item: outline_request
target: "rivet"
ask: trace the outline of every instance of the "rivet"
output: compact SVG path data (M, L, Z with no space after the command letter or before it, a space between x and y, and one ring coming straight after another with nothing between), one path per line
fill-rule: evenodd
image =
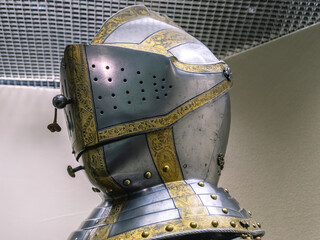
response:
M219 225L218 221L214 220L212 222L212 226L215 227L217 227Z
M229 190L226 188L224 188L224 191L227 193L229 193Z
M252 212L250 211L248 211L248 213L251 217L252 216Z
M261 224L259 223L257 223L257 225L260 229L261 228Z
M150 171L146 171L148 172L145 172L144 177L148 179L149 179L153 176L152 175Z
M165 230L170 232L173 231L174 228L173 225L169 225L167 226L166 226Z
M168 172L170 168L168 165L165 165L163 168L164 173L165 172Z
M147 237L151 234L147 231L145 231L142 233L142 237L146 238Z
M211 198L214 200L218 199L217 198L217 196L213 194L212 193Z
M228 209L224 208L222 210L223 213L227 214L228 213Z
M199 182L198 185L202 187L206 186L205 185L204 182Z
M196 228L197 227L197 223L193 222L191 222L190 225L191 228Z
M233 221L231 221L230 224L232 227L236 227L236 223Z
M254 239L258 240L261 240L262 238L259 236Z
M107 191L111 193L113 192L113 189L108 189Z
M241 235L242 239L247 239L247 234L243 234Z
M129 179L127 179L123 181L123 184L127 186L131 184L131 180Z
M252 224L253 228L256 228L256 224L252 223L254 224Z

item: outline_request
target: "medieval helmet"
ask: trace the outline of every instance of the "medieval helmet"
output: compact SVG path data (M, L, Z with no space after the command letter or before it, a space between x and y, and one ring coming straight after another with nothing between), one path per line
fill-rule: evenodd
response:
M84 169L95 190L103 196L103 201L71 236L69 240L136 239L236 239L243 238L258 239L265 234L260 228L260 224L253 220L250 213L239 206L238 202L230 196L228 190L217 187L219 177L223 168L230 124L230 102L228 92L232 84L230 68L224 62L217 59L206 46L183 30L168 18L150 10L143 6L134 6L123 9L107 20L89 45L71 45L67 47L61 65L61 94L53 100L55 106L64 109L73 152L82 165L76 169ZM69 167L69 173L73 176L74 170Z

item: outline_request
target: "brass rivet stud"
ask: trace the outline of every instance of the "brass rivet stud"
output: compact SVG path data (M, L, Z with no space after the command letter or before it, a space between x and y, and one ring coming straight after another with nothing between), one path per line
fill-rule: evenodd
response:
M236 227L236 223L233 221L231 221L230 224L232 227Z
M205 185L204 182L199 182L198 185L202 187L206 186Z
M259 223L257 223L257 225L260 229L261 228L261 224Z
M222 210L223 213L227 214L228 213L228 209L224 208Z
M218 221L214 220L212 222L212 226L215 227L217 227L219 225Z
M214 200L218 199L217 198L217 196L213 194L212 193L211 198Z
M256 224L252 223L254 224L252 224L253 228L256 228Z
M150 171L146 171L148 172L145 172L144 176L146 179L150 179L152 177L152 173Z
M169 232L173 231L174 228L173 225L169 225L167 226L166 226L165 230Z
M147 231L143 231L142 233L142 237L145 238L149 236L151 234Z
M113 191L113 189L108 189L107 191L110 193L114 192Z
M197 223L193 222L191 222L190 225L191 228L196 228L197 227Z
M254 239L258 240L261 240L262 238L259 236Z
M123 184L127 186L129 186L131 184L131 180L129 179L127 179L123 181Z
M243 234L241 235L242 239L247 239L247 234Z
M252 216L252 212L250 211L248 211L248 213L251 217Z
M164 173L165 172L168 172L170 168L168 165L165 165L163 168Z
M229 190L226 188L224 188L224 191L227 193L229 193Z

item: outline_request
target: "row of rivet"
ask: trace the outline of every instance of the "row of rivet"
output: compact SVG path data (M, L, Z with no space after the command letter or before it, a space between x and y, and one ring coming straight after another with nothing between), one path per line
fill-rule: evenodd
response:
M170 232L174 230L174 226L172 225L167 225L165 228L166 231ZM219 223L217 220L213 220L211 223L214 228L218 227ZM151 234L147 231L143 231L142 233L142 237L146 238L147 237ZM190 227L193 228L197 228L198 224L195 222L190 222ZM235 221L231 221L230 224L234 229L236 227L236 223ZM245 234L243 234L242 237L246 236L245 237L247 238L248 236L250 240L251 239L249 235ZM260 227L261 227L259 223L256 224ZM259 237L255 238L258 239L262 239Z
M152 173L150 171L146 171L148 172L145 172L144 176L146 179L150 179L152 177ZM125 186L129 186L131 184L131 180L129 179L125 179L123 182L123 183Z
M218 196L214 194L212 194L211 197L213 200L217 200ZM198 182L198 184L200 187L204 187L205 185L205 183L203 182ZM224 208L222 208L222 212L226 214L228 214L228 209ZM226 188L224 188L224 191L227 193L229 193L229 190ZM252 212L251 211L247 211L250 216L252 216ZM261 227L260 223L257 223L257 225L259 228ZM256 225L254 224L253 223L253 227L256 228Z

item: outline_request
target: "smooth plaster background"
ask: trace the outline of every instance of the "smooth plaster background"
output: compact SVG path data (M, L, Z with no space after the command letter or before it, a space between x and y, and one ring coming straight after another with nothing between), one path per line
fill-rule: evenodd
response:
M242 206L252 211L256 219L261 222L266 232L265 240L280 240L299 239L318 240L320 233L320 161L320 40L320 24L228 59L227 60L234 74L234 85L231 91L232 111L232 123L225 167L219 185L229 188L231 194L239 201ZM63 240L79 226L89 213L100 201L98 195L92 192L90 184L83 173L78 173L75 179L70 178L65 171L68 164L75 166L61 110L58 115L58 121L63 128L61 133L51 133L45 128L53 119L52 97L57 94L58 90L22 87L10 87L0 86L0 144L1 148L0 187L1 191L0 218L1 239Z

